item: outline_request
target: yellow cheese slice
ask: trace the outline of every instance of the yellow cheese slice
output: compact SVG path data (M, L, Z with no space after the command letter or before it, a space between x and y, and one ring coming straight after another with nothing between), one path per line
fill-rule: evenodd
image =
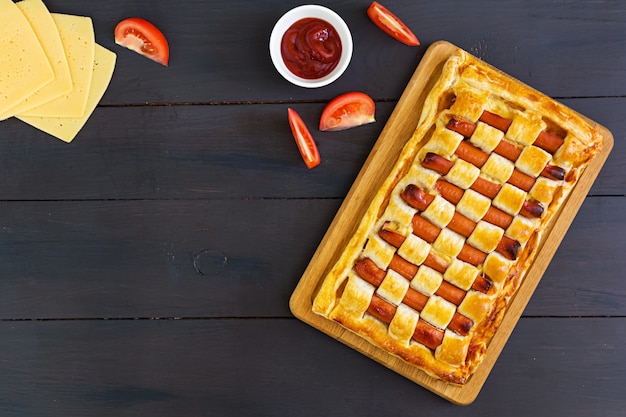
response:
M93 69L95 41L92 19L88 17L51 13L61 38L69 66L73 84L70 92L48 102L19 114L21 116L66 117L81 117L85 111Z
M50 13L44 3L40 0L23 0L15 3L29 22L44 50L52 67L54 74L54 80L22 101L22 102L10 109L10 111L0 115L0 120L4 119L13 115L22 113L32 108L50 101L64 94L69 93L72 89L72 81L69 67L64 50L62 42L55 23Z
M54 72L42 47L34 31L26 18L12 0L0 0L0 114L4 113L49 83L54 79Z
M74 118L62 117L45 117L17 116L20 120L57 138L66 142L71 142L86 123L104 94L109 84L113 74L116 60L116 54L101 46L96 44L95 47L95 57L94 61L92 83L89 89L89 93L85 112L82 116Z

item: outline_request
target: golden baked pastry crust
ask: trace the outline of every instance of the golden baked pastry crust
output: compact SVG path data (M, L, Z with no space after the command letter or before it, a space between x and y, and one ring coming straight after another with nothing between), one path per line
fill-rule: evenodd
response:
M382 349L399 357L434 377L455 384L466 383L485 355L487 345L498 327L510 298L519 287L541 244L542 236L586 166L602 148L602 136L581 116L546 96L504 74L462 50L458 50L446 61L441 75L426 98L418 125L382 186L374 196L355 233L322 283L313 301L313 311L340 324ZM543 131L561 140L557 147L537 140ZM507 123L503 128L484 116L495 115ZM516 150L513 157L498 146L503 141L507 148ZM490 185L490 191L477 186L479 182Z

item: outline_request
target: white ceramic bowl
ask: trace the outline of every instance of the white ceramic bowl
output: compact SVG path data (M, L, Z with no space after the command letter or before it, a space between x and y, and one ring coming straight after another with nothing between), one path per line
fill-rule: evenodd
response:
M292 83L301 87L312 88L322 87L331 83L341 76L347 68L351 59L353 48L353 40L349 29L347 25L341 17L333 11L325 7L317 5L303 5L290 10L286 13L278 20L273 29L270 38L269 46L271 59L278 72L287 80ZM305 18L317 18L325 21L334 27L340 38L342 46L342 50L339 62L332 72L322 78L314 79L306 79L295 75L288 69L283 60L281 53L281 43L283 35L289 27L296 22Z

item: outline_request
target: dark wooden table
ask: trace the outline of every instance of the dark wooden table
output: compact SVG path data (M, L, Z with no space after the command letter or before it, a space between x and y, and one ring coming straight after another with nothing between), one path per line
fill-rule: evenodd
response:
M384 3L414 29L423 44L416 49L400 44L375 28L364 13L370 1L324 2L346 19L355 40L353 60L345 75L329 87L310 90L289 85L274 71L267 48L270 30L281 14L302 2L281 0L179 1L116 0L96 1L47 0L50 11L92 16L98 42L118 54L117 68L108 91L83 131L69 146L14 119L0 123L0 416L503 416L622 416L626 411L626 189L624 132L626 128L626 4L615 1L388 1ZM465 409L455 406L293 318L288 299L428 45L440 39L450 41L606 126L615 135L615 147L476 401ZM142 16L160 25L171 45L170 67L162 67L114 44L113 29L118 21L129 16ZM365 91L377 101L377 123L338 133L320 133L315 127L325 103L336 95L351 90ZM322 165L307 171L293 141L286 119L289 106L294 107L314 131L322 156Z

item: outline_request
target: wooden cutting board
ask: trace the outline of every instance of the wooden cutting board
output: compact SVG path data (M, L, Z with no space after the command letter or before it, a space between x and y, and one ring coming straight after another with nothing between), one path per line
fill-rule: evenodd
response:
M440 75L445 61L457 50L456 46L442 40L429 47L407 86L360 172L298 284L290 299L290 309L296 317L440 396L458 405L468 405L475 400L516 324L605 161L613 146L613 136L607 129L589 120L604 136L604 147L582 174L566 201L546 232L546 238L516 295L512 298L499 328L489 344L485 358L469 381L463 386L454 385L433 378L417 368L390 354L334 322L312 312L312 301L322 280L333 266L356 229L369 204L371 198L379 188L408 140L416 128L426 96Z

